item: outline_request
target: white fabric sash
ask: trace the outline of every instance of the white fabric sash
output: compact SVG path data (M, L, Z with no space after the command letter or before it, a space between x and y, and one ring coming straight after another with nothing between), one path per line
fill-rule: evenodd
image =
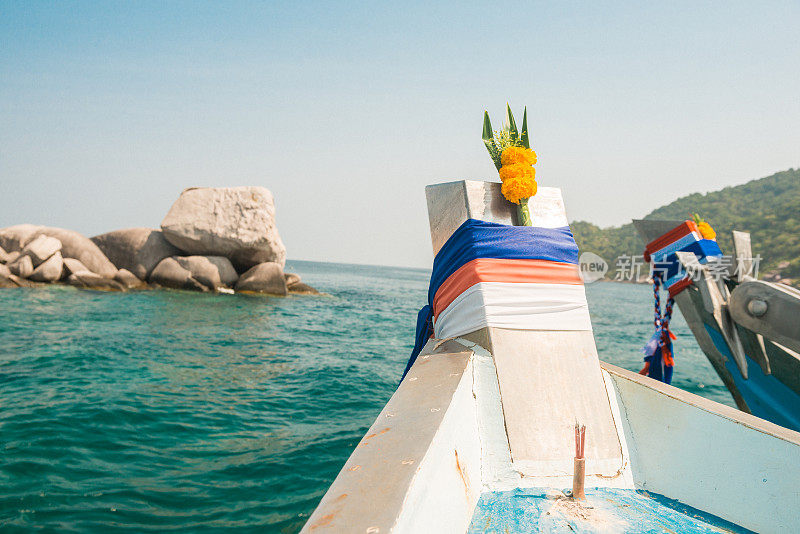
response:
M584 285L533 283L480 282L467 289L439 314L434 323L435 338L442 339L460 336L488 326L502 328L529 330L592 330Z

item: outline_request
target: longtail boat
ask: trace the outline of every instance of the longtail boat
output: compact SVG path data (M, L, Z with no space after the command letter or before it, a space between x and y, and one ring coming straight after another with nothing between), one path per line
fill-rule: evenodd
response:
M703 352L741 410L793 430L800 430L800 302L800 291L783 284L754 279L753 261L750 233L733 230L734 249L724 264L699 263L694 254L681 251L675 253L687 273L688 286L673 297ZM647 220L634 220L634 225L645 243L653 243L680 225L683 221Z
M432 243L435 255L431 300L434 336L428 339L383 410L353 452L302 530L306 533L390 533L649 532L799 532L800 433L601 361L596 350L582 283L568 273L577 267L577 250L569 230L560 189L541 186L529 205L533 226L528 230L515 230L513 208L501 195L499 182L460 181L426 187ZM501 253L477 255L477 262L462 250L477 250L489 243ZM537 252L520 259L511 258L519 243ZM433 283L438 274L451 271L447 278ZM559 254L572 250L567 261Z

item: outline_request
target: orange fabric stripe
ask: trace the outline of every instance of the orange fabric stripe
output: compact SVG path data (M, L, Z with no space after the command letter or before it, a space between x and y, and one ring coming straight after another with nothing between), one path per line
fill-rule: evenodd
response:
M583 284L579 270L579 266L575 264L536 259L510 259L478 258L463 265L450 276L439 288L434 298L433 308L435 318L462 293L470 287L481 282L534 283L549 283L578 285Z

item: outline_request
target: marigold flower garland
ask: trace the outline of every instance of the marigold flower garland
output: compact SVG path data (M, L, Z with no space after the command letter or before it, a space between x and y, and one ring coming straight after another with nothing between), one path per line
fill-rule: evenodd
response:
M704 239L715 240L716 236L716 233L710 225L709 223L704 220L696 213L693 214L693 219L696 224L701 235Z
M528 205L528 199L536 194L537 188L534 165L537 161L537 154L530 148L527 127L527 112L525 107L523 118L522 133L518 132L510 106L507 105L507 120L502 130L493 132L487 111L484 115L483 139L488 151L498 170L502 185L501 191L505 198L518 206L519 221L522 226L533 226Z

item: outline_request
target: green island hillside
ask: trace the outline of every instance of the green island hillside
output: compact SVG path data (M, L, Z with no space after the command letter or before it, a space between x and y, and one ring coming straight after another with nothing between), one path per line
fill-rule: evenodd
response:
M800 286L800 169L789 169L770 176L705 194L696 193L683 197L648 214L645 219L688 219L691 213L697 213L710 223L717 233L717 240L724 254L733 254L731 230L747 231L751 233L753 255L760 255L759 278L787 283L796 287ZM570 224L581 252L589 251L597 254L609 262L609 273L605 276L612 279L617 275L616 257L641 255L644 245L631 223L616 227L602 228L586 221L575 221Z

